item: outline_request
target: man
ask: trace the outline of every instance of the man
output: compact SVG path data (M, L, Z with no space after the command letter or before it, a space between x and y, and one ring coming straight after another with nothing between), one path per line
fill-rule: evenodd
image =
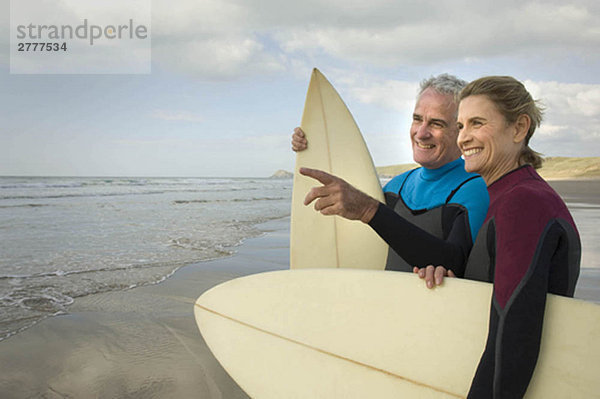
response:
M429 287L440 283L444 275L462 276L467 258L479 229L486 215L489 199L484 181L477 175L465 172L461 153L456 143L458 132L457 126L458 94L467 83L446 73L423 81L417 99L410 131L414 161L422 166L395 177L384 188L386 205L356 189L342 179L319 170L303 168L299 172L320 181L324 186L313 188L305 198L305 206L315 201L314 208L325 215L337 215L369 224L390 246L386 270L419 272ZM308 143L301 129L296 128L292 137L292 150L301 151L307 148ZM434 268L430 265L445 265L447 269L443 267Z

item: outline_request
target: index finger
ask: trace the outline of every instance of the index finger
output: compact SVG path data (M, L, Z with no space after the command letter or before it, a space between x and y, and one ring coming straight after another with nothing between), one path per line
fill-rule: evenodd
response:
M315 169L306 168L302 167L304 168L300 168L299 172L303 175L310 177L317 180L323 184L327 184L331 183L335 181L335 177L332 175L323 171Z

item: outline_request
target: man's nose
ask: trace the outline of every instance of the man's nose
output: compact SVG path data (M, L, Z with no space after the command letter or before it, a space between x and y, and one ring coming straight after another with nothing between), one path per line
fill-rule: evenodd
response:
M416 132L415 137L419 139L426 139L430 137L431 135L430 130L427 123L421 123L417 128Z

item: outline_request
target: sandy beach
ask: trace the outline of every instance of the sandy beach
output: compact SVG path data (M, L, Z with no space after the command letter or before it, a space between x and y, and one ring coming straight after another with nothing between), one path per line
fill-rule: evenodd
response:
M78 299L69 309L69 314L46 319L33 327L0 343L0 398L247 398L245 394L231 379L216 361L203 341L193 317L193 304L197 297L207 289L224 281L247 274L287 268L289 264L289 217L265 223L257 227L266 232L260 237L249 239L239 248L234 256L184 267L163 283L124 291L93 295Z
M0 342L0 397L5 398L235 398L247 397L216 361L200 335L193 317L193 304L196 298L207 289L224 281L247 274L288 268L289 254L289 217L268 222L258 226L266 234L245 241L233 256L182 267L170 278L160 284L78 298L65 315L49 318L18 334ZM552 183L569 202L599 204L600 181L592 181L583 188L576 182L557 181ZM600 301L600 270L591 269L581 275L577 297Z
M600 179L592 179L568 180L566 179L548 180L548 182L561 196L567 203L572 202L581 202L598 205L600 204Z

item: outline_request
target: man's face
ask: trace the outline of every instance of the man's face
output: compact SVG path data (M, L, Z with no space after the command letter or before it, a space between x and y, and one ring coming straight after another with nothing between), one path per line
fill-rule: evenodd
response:
M414 161L424 167L431 169L436 169L458 158L461 154L456 142L458 134L456 117L457 113L457 106L452 95L448 94L442 94L431 88L427 88L420 96L415 107L410 133L412 145Z

